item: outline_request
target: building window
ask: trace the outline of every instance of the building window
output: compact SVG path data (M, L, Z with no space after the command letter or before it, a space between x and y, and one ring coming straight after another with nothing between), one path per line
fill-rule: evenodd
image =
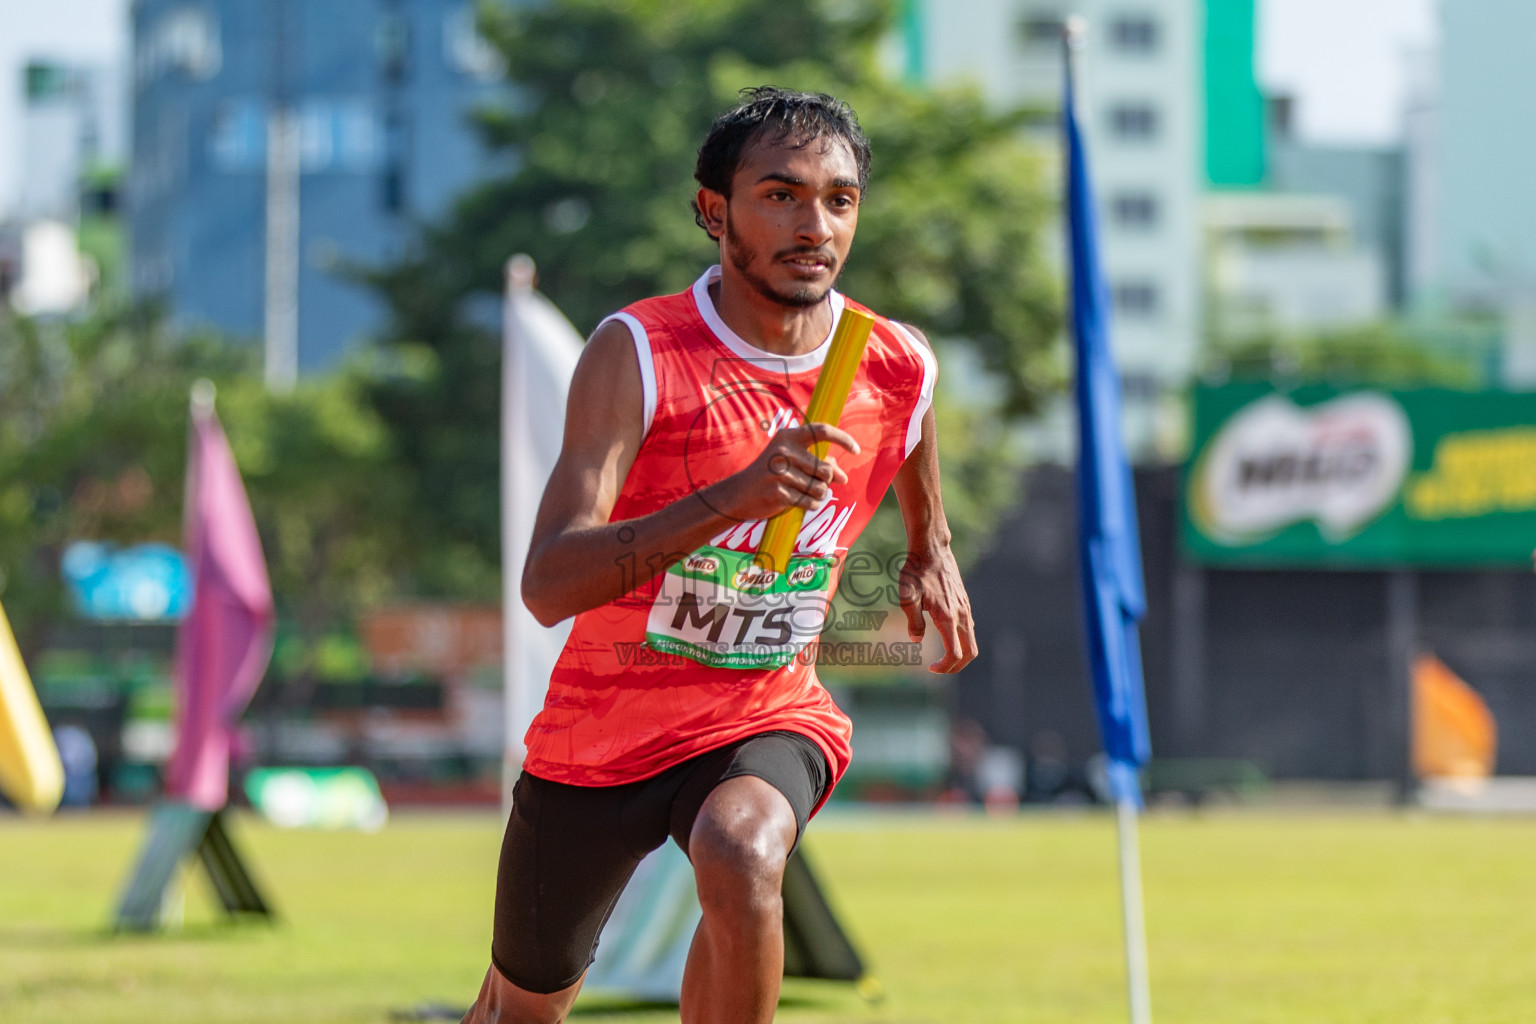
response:
M1110 203L1110 212L1112 223L1121 228L1137 230L1149 230L1157 225L1160 215L1160 208L1157 196L1151 192L1141 191L1126 191L1113 194Z
M172 8L144 29L136 38L135 75L138 86L143 89L166 73L179 71L201 82L217 75L222 65L222 50L218 24L208 12L195 7L181 6Z
M1155 19L1148 15L1120 15L1111 22L1109 36L1111 46L1119 53L1141 55L1154 53L1158 45L1158 25Z
M1017 24L1018 39L1020 47L1029 50L1042 50L1061 46L1064 23L1063 15L1054 12L1036 11L1025 14L1020 18Z
M1112 290L1114 306L1118 313L1128 318L1146 318L1157 314L1159 306L1159 292L1155 283L1144 280L1129 280L1115 283Z
M269 112L265 104L254 99L242 98L224 101L214 110L207 138L207 147L210 163L221 172L235 173L260 171L265 165Z
M380 20L375 37L376 56L384 78L391 83L399 83L407 77L409 67L410 45L410 26L405 16L397 11L387 11Z
M384 156L380 198L382 207L386 213L398 215L406 211L407 202L406 165L409 153L409 127L405 116L398 111L390 111L384 119Z
M398 215L405 211L405 169L399 162L390 162L385 168L381 179L380 202L382 208L387 214Z
M1110 126L1112 134L1118 139L1128 141L1147 141L1156 137L1158 129L1158 112L1152 105L1142 102L1128 102L1114 105L1110 111Z

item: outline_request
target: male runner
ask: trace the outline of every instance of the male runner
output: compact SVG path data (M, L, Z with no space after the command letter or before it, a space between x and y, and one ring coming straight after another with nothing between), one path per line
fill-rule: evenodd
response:
M931 397L936 369L926 341L914 330L878 317L839 426L800 422L838 315L850 302L832 289L849 253L868 176L870 148L849 107L830 97L764 87L717 120L698 153L695 218L720 246L721 260L687 292L638 302L600 324L579 360L571 386L563 450L542 499L521 587L526 605L546 625L577 616L553 673L544 708L531 727L499 865L492 961L468 1024L548 1024L564 1020L593 956L599 931L640 859L671 836L691 859L703 914L683 977L682 1018L686 1024L755 1024L772 1020L783 975L781 876L802 830L849 763L851 726L816 679L813 648L848 548L894 483L909 540L900 593L913 640L922 638L926 610L941 633L947 653L930 670L956 672L977 655L973 624L942 509ZM808 511L790 563L782 575L754 572L750 563L767 519L797 504ZM836 455L818 461L810 447L818 438L839 446Z

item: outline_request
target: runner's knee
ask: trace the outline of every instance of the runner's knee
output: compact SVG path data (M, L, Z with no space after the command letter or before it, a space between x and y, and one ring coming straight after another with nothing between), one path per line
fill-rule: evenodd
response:
M787 810L783 815L757 813L705 805L691 832L689 853L694 865L701 903L708 909L710 903L723 900L738 904L743 898L755 902L777 902L785 864L796 832L793 817Z

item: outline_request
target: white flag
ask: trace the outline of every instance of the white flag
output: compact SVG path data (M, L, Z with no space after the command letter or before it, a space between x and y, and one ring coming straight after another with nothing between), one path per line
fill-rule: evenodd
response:
M533 290L533 263L527 256L515 256L507 263L504 311L501 486L502 510L505 735L503 805L510 808L511 788L525 756L524 733L542 706L550 675L571 628L571 619L549 629L539 624L521 600L520 585L539 502L561 449L567 394L584 341L555 306Z

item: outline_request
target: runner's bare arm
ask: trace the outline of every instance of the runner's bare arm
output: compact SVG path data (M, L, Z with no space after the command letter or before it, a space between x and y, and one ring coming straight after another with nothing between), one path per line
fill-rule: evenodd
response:
M748 468L649 515L613 523L608 520L643 439L643 393L638 361L628 327L614 320L596 331L579 359L568 397L563 447L541 500L521 583L523 601L542 624L551 625L575 614L601 606L646 583L733 523L769 517L795 504L812 507L827 497L829 484L848 479L834 458L818 461L809 449L818 438L857 452L857 442L844 431L819 423L780 430Z
M922 418L920 439L899 470L893 481L908 539L908 550L899 585L899 594L912 639L920 640L925 632L924 611L931 617L943 641L946 652L941 660L928 667L931 672L954 673L977 657L978 647L969 599L950 545L951 535L942 505L935 415L931 406ZM908 330L922 345L928 345L925 335L908 325Z

